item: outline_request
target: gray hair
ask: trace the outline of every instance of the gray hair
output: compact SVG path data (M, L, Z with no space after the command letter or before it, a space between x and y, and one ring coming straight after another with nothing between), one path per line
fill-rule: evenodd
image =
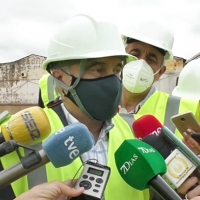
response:
M51 71L55 69L60 69L70 74L70 68L71 66L76 64L80 64L80 60L66 60L62 61L58 61L49 63L48 67L49 71L53 72Z

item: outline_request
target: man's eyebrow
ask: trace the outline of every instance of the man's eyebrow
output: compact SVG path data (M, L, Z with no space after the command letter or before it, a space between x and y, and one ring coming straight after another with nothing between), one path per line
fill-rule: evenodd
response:
M149 53L148 56L151 57L156 58L154 59L158 60L158 56L154 53ZM141 50L137 48L133 48L128 52L132 52L133 51L139 53L141 52Z

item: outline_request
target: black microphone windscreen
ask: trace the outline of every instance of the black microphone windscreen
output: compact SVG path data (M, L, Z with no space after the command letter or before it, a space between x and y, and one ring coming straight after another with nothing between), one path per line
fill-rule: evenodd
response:
M173 147L160 136L158 136L150 134L150 135L145 136L142 140L144 142L150 145L158 151L163 157L165 159L170 155L172 150L173 150Z

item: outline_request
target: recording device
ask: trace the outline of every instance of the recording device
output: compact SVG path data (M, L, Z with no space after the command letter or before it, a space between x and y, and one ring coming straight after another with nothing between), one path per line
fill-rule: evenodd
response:
M43 109L37 106L35 106L23 110L11 116L11 117L8 122L8 123L1 125L0 142L0 144L6 141L13 140L21 144L30 146L40 142L48 136L51 132L51 127L48 119Z
M174 189L178 188L194 171L199 177L199 171L200 161L198 157L179 139L166 127L162 127L159 135L158 136L154 135L148 135L148 133L152 131L145 130L146 132L141 134L148 136L143 137L142 141L146 142L147 143L152 146L159 151L164 158L167 166L167 172L163 177L173 189ZM150 126L153 127L154 125L154 129L160 128L160 122L153 116L150 117L152 118L145 117L147 118L143 118L143 124L146 124L147 121L150 120L152 125ZM137 133L138 136L141 133ZM137 123L136 120L135 123ZM148 127L145 128L148 129Z
M168 165L168 173L164 176L165 180L168 180L171 184L172 187L176 189L178 187L194 172L196 176L200 177L200 160L196 154L195 154L180 140L166 127L163 127L161 131L161 136L166 140L173 145L175 149L169 156L166 160L166 164ZM179 166L179 170L177 171L173 170L178 166Z
M74 200L101 200L103 196L104 191L110 174L110 167L106 166L96 163L88 161L84 164L84 168L80 177L75 186L75 188L84 187L84 192L78 197L71 198Z
M56 168L68 165L72 162L78 157L84 153L90 150L94 144L94 139L92 135L86 126L78 122L69 125L63 128L56 132L52 135L43 143L42 147L43 149L38 152L36 151L31 153L24 157L21 157L20 162L0 172L0 188L5 186L10 183L18 179L41 166L51 162Z
M199 177L199 172L197 166L186 156L178 149L171 146L165 141L161 135L161 137L153 135L149 135L144 138L143 137L143 141L149 144L157 150L158 150L161 155L165 158L165 161L167 165L167 172L163 177L170 186L174 189L178 188L191 174L195 173L195 175Z
M160 153L149 145L139 140L125 140L120 146L115 153L115 160L118 171L124 181L132 187L139 190L143 190L149 188L153 189L160 197L166 200L181 200L177 193L167 184L161 176L165 174L167 169L166 170L166 165L164 160Z

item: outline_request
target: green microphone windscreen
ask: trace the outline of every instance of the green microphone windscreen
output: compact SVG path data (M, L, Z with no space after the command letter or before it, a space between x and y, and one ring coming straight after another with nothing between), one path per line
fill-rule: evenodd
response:
M125 140L117 150L115 153L115 160L118 171L125 182L135 189L142 190L149 188L148 182L152 180L156 175L161 175L161 176L166 173L166 166L164 158L162 157L158 151L149 145L139 140L134 139L136 140L131 139L133 140Z

